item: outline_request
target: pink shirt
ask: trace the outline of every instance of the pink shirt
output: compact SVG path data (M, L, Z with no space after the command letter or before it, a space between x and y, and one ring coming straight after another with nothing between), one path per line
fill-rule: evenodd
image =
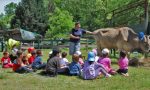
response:
M81 66L85 63L84 62L82 58L79 58L79 63Z
M126 57L124 58L120 58L118 62L119 68L120 69L128 69L128 58Z
M107 71L108 73L111 69L111 59L107 57L105 58L101 57L103 58L99 58L98 63L102 64L105 68Z

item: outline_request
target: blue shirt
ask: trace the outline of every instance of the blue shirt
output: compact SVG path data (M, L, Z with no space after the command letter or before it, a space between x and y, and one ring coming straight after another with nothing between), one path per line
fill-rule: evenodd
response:
M32 62L32 66L35 66L43 64L42 63L42 57L40 56L36 56L36 57L33 63Z
M81 68L80 64L76 62L72 62L69 67L69 71L70 75L80 75L80 72Z
M86 31L80 28L78 29L80 30L72 29L72 30L70 34L71 34L75 36L81 37L82 35L86 33ZM76 43L77 43L81 40L79 39L78 39L70 38L70 41Z

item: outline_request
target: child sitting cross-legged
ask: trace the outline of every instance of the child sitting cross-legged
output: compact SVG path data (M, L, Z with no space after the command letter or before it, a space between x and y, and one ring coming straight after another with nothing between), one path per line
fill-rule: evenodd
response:
M75 54L79 55L79 63L81 66L81 68L83 68L84 62L83 60L86 58L83 58L82 53L80 51L76 51Z
M80 75L81 71L81 65L79 63L79 55L75 54L73 54L72 59L73 59L70 65L69 66L69 73L72 77L73 74L75 76Z
M62 57L60 61L60 66L61 68L68 67L69 62L66 57L67 55L67 53L66 52L62 52L61 58Z
M58 72L58 70L60 67L60 62L59 61L61 60L60 56L60 52L62 52L58 49L60 48L55 48L57 49L53 49L52 52L52 53L47 61L46 70L47 77L48 76L53 77L57 76Z
M11 61L9 57L9 53L6 51L3 52L3 57L1 58L2 68L12 68L13 64L12 65Z
M28 62L30 65L34 62L36 55L36 51L34 49L31 53L31 55L28 60Z
M46 64L42 62L42 51L41 50L37 50L36 52L37 56L36 55L35 59L32 64L32 68L35 70L40 69L45 69L46 65Z
M20 51L17 51L17 58L14 62L13 67L13 71L17 72L18 73L26 73L33 72L33 70L23 63L22 58L23 60L23 55L22 51L18 50Z
M88 55L88 57L84 64L83 71L82 70L83 74L82 77L84 78L82 79L88 80L97 78L97 77L101 75L99 74L102 74L106 77L111 77L111 75L107 73L107 72L104 67L100 64L99 65L96 61L95 63L95 56L94 52L89 52Z
M127 57L126 56L126 52L125 51L121 51L120 53L120 57L118 61L119 69L117 71L118 73L124 76L129 76L128 71L128 62L129 62Z
M102 64L107 71L108 73L113 75L116 74L116 71L111 68L111 59L109 57L109 50L106 48L105 47L102 51L102 57L99 58L98 63Z

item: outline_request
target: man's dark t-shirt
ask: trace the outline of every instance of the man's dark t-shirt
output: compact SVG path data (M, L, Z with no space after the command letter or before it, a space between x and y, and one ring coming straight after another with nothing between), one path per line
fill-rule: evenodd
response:
M82 35L86 33L86 31L80 28L79 30L73 29L72 30L70 34L71 34L75 36L81 37ZM70 38L70 42L71 42L77 43L81 40L79 39Z

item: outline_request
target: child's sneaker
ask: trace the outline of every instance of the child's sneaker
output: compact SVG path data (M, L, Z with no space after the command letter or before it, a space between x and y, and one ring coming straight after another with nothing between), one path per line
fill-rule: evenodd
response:
M112 76L110 74L106 74L105 78L106 77L107 78Z

